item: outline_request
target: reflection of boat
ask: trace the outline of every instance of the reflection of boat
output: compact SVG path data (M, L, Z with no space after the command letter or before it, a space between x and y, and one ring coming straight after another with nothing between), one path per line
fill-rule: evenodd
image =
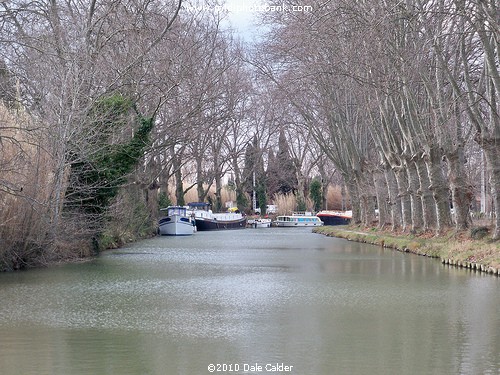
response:
M310 212L305 212L303 213L294 213L291 215L283 215L277 216L273 224L279 227L293 227L316 226L322 226L323 222L315 215Z
M197 230L201 231L231 229L242 229L246 227L246 217L241 214L238 210L234 208L229 210L231 212L223 213L213 213L209 203L200 203L189 203L189 210L192 211L195 221Z
M317 215L323 222L326 225L344 225L349 224L352 218L352 211L320 211Z
M252 228L267 228L271 227L271 219L267 218L256 218L258 219L253 219L251 223L249 219L249 223Z
M161 218L159 221L159 233L162 235L192 235L195 230L194 221L188 216L186 207L176 206L170 206L165 209L161 209L160 211L166 211L166 216Z

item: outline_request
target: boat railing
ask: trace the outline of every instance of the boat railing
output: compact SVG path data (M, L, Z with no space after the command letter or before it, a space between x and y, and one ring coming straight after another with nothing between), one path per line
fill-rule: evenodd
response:
M308 211L294 211L296 212L292 212L292 216L312 216L313 214L312 212Z

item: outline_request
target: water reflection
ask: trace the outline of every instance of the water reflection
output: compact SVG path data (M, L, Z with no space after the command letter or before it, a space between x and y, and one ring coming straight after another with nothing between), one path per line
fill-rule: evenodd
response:
M255 364L278 363L293 366L292 374L417 374L497 373L500 366L500 323L496 307L500 301L499 282L496 278L444 267L437 261L376 247L324 237L310 232L285 228L280 229L198 233L188 238L156 238L102 255L99 259L88 263L0 276L0 366L3 374L205 374L209 363Z

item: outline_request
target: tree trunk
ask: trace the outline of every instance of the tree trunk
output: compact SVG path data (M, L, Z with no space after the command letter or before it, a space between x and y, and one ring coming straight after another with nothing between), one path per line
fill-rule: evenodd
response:
M373 178L375 189L376 194L377 204L379 215L378 214L379 226L381 228L383 228L390 223L390 219L389 215L390 211L388 206L389 198L389 192L386 183L384 174L380 170L376 170L373 174Z
M322 200L321 209L323 210L327 209L327 197L328 193L329 181L326 174L323 162L322 162L318 164L318 169L320 173L321 179L321 196Z
M322 196L322 204L321 208L324 210L327 209L327 204L328 192L329 184L326 179L322 179L322 188L321 192Z
M401 227L402 219L402 208L401 199L398 195L398 186L394 172L390 167L391 166L386 166L385 171L385 178L387 186L389 201L389 205L391 216L392 226L391 231L397 231Z
M242 187L241 176L241 172L238 163L238 158L236 152L233 156L232 161L232 166L234 173L234 178L236 198L236 206L240 209L238 210L243 211L247 203L244 191Z
M297 181L297 191L296 193L297 203L302 203L304 207L297 207L298 211L302 211L302 208L305 208L305 210L309 210L309 207L307 207L307 203L306 198L307 197L306 190L306 179L301 172L297 169L296 177Z
M410 197L408 191L408 180L406 171L401 167L397 167L395 170L395 175L398 188L398 196L401 200L401 210L402 214L401 219L402 219L401 224L403 231L407 231L411 229L411 222L412 218L411 209L411 202Z
M492 236L494 240L500 239L500 164L500 139L494 139L492 140L483 141L483 147L487 163L487 167L490 177L491 194L493 203L494 213L494 228Z
M180 206L184 206L186 204L184 194L183 180L182 176L182 172L180 168L179 168L175 170L175 182L176 186L175 190L176 200L176 204Z
M221 197L222 187L222 181L220 176L216 174L215 179L216 188L215 191L215 211L220 213L223 209L222 196Z
M347 204L346 193L346 186L345 181L342 181L341 184L341 209L342 211L346 211L348 206ZM351 208L352 210L352 206L351 204Z
M419 195L418 197L418 192L420 185L418 175L415 164L411 161L405 161L407 175L408 177L408 191L410 199L411 209L411 230L414 232L421 231L424 225L423 220L423 215L422 201Z
M198 200L201 202L205 201L204 200L206 195L205 190L203 186L203 175L202 160L201 156L196 158L196 162L197 190Z
M346 186L348 193L350 197L352 209L352 222L355 224L361 224L361 213L360 196L358 186L353 177L351 176L347 176L343 178L346 182Z
M167 197L169 193L169 174L171 170L172 166L171 162L170 164L169 162L168 167L162 166L163 165L158 166L159 162L155 162L156 165L160 170L158 174L158 179L159 189L160 193L164 193ZM168 156L165 152L164 156L168 161Z
M368 227L372 227L376 221L375 212L375 201L373 195L364 193L362 193L361 196L362 210L362 214L364 226Z
M364 171L364 172L356 174L356 179L357 189L359 197L361 216L361 221L365 227L372 227L376 221L375 212L375 195L372 190L371 186L373 186L373 176L368 176L372 173L368 171Z
M451 220L449 197L449 190L443 171L441 164L441 156L436 146L430 146L429 151L425 156L425 160L428 171L429 179L431 184L429 188L433 195L436 204L437 222L436 230L437 234L441 234L452 225Z
M64 157L59 157L54 173L54 178L53 195L51 198L51 226L57 231L63 203L65 191L65 183L66 185L65 175L66 167Z
M171 156L172 164L174 172L175 180L175 190L176 204L180 206L185 205L184 192L182 173L181 166L181 160L175 152L174 145L171 148Z
M452 200L454 212L455 225L457 230L465 230L470 227L471 223L470 212L470 207L473 195L472 190L468 185L465 176L464 166L465 164L465 157L463 147L459 147L452 152L447 154L446 156L448 163L448 178L450 182L450 186L452 195Z
M432 193L429 189L430 183L428 172L424 160L421 158L417 158L415 161L415 165L418 176L419 177L420 187L417 193L419 195L422 202L423 220L423 228L426 232L437 227L437 216L436 205Z
M214 152L214 168L215 190L215 211L217 212L221 212L222 210L222 198L221 194L222 190L222 171L220 171L219 162L219 156L217 152Z

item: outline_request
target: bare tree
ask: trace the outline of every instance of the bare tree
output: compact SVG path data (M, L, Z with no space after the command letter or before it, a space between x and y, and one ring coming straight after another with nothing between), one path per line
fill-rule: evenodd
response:
M92 0L89 4L53 1L48 2L33 2L5 1L0 4L2 31L2 58L8 62L9 69L19 82L19 99L27 112L45 128L40 142L51 157L51 166L45 171L50 178L51 195L47 203L50 228L44 232L50 238L60 241L64 236L61 228L71 226L69 218L62 220L63 208L67 200L68 179L73 163L89 159L103 151L102 134L92 127L94 123L88 119L97 100L116 91L133 98L137 103L138 81L134 77L140 76L150 53L158 46L173 25L181 6L181 1L158 4L131 2L124 4L117 2L98 3ZM79 221L82 227L92 226L92 216ZM116 133L113 142L118 142L125 135ZM91 186L91 190L99 187Z

